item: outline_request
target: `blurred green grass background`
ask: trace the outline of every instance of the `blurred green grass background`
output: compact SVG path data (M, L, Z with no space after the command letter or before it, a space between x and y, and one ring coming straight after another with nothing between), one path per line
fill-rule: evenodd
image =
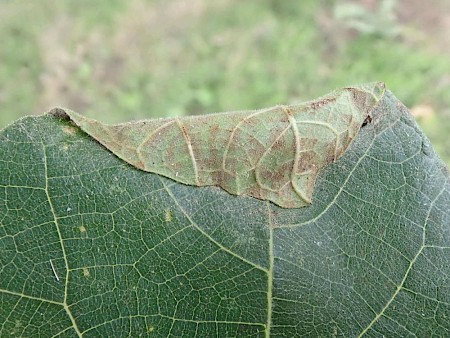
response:
M364 0L354 1L320 0L287 1L273 0L170 0L122 0L72 1L65 0L17 1L0 0L0 128L25 115L44 113L54 106L63 106L107 122L115 122L133 119L251 109L310 100L336 88L364 82L383 81L412 112L442 158L450 164L450 0Z

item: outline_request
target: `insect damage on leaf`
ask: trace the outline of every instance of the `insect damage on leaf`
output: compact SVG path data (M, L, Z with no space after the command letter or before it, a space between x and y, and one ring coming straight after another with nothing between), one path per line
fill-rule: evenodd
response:
M100 122L69 111L64 111L74 123L121 159L142 170L162 175L187 185L204 186L218 186L235 195L246 195L269 201L286 208L299 208L310 204L317 175L322 168L338 159L347 149L386 90L381 82L338 90L316 100L297 105L279 106L253 111L238 111L199 116L145 120L115 125L105 125ZM58 107L56 115L64 116Z

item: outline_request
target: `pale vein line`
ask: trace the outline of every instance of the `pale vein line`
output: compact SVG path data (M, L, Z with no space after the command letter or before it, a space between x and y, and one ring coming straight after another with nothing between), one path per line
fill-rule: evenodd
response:
M416 296L419 296L427 299L436 303L443 304L447 306L450 306L450 302L443 301L424 294L420 292L415 291L405 287L403 287L403 290L412 294ZM386 314L385 316L387 317Z
M450 246L445 246L429 245L430 244L426 245L423 247L428 248L432 248L446 250L450 249Z
M176 321L186 322L197 323L207 323L228 324L246 325L253 326L263 326L263 324L259 323L245 322L233 321L229 321L209 320L195 320L191 319L177 318L161 314L156 315L158 316Z
M252 266L257 269L262 271L268 274L268 270L262 267L235 253L218 242L196 224L184 209L178 202L178 201L173 194L171 190L165 184L162 179L161 181L170 197L171 197L177 206L186 217L191 223L199 232L224 251L242 261Z
M385 315L385 317L391 321L396 324L411 335L413 337L417 337L416 333L415 333L408 329L405 325L401 324L395 319L389 316ZM378 333L381 333L377 331L375 331ZM385 336L383 335L382 337L384 338Z
M8 185L0 185L0 187L9 188L19 188L23 189L40 190L44 190L44 188L40 187L20 186L22 185L12 185L6 184Z
M367 155L367 157L377 162L383 163L391 165L400 165L405 163L413 159L419 154L420 154L422 150L419 148L414 154L400 161L396 161L396 162L384 160L380 159L370 155Z
M387 209L382 206L375 203L371 201L367 201L353 194L344 188L343 191L344 192L349 196L363 203L368 204L383 211L392 215L397 216L404 219L408 221L413 225L423 230L423 226L421 226L416 222L405 215L398 214L391 210ZM335 187L339 187L338 186L331 182L327 182ZM337 206L341 208L338 204L336 203Z
M141 153L142 147L157 133L166 128L170 125L176 122L174 121L176 120L170 120L170 121L162 125L157 128L152 132L146 136L136 149L136 152L140 161L143 163L144 167L145 170L146 168L146 162L142 156Z
M242 325L255 326L259 327L264 325L260 323L245 322L233 321L228 321L206 320L196 320L180 318L177 318L161 314L155 314L153 315L147 315L149 316L141 315L134 315L123 317L115 318L101 323L91 327L84 331L83 330L83 334L88 333L93 330L98 329L103 326L128 318L143 318L145 319L153 317L159 317L168 319L174 322L182 322L200 324L225 324ZM172 325L173 327L173 322Z
M226 162L228 154L228 152L234 138L236 131L241 128L239 127L243 124L248 120L254 117L264 113L272 110L276 111L278 107L274 107L266 109L258 110L251 114L245 117L240 121L236 124L236 125L232 130L223 154L222 165L222 171L232 175L236 174L226 169Z
M361 155L352 169L348 174L341 187L334 197L332 201L325 207L323 211L319 213L316 217L304 222L296 224L277 225L278 228L288 227L293 228L309 224L314 222L323 216L335 203L338 198L344 190L345 187L355 171L356 171L361 161L366 157L378 136L374 137L371 142L367 147L364 153ZM398 118L392 125L397 123L399 120Z
M123 160L121 164L102 167L103 168L96 168L92 170L87 170L82 172L78 174L72 173L74 174L64 175L55 175L50 178L54 179L71 178L87 176L91 176L91 174L96 174L104 172L108 172L111 170L125 168L129 167L129 163ZM44 188L41 189L44 190Z
M273 146L278 140L282 138L285 133L290 129L290 125L288 125L269 146L267 146L264 152L261 156L257 163L254 167L253 169L263 167L264 169L264 164L260 164L268 153L269 153ZM280 191L283 188L277 189L273 189L269 187L271 186L266 186L262 183L259 183L263 181L264 180L260 178L261 174L260 175L261 170L255 170L256 182L257 180L258 185L264 189L269 191L276 192Z
M188 134L179 118L175 118L175 120L181 131L186 143L191 159L194 173L195 177L195 185L200 186L198 174L198 169L197 164L192 146L189 135Z
M394 251L401 256L407 261L409 261L409 258L403 254L400 250L384 240L384 239L373 234L369 232L361 226L361 224L354 219L345 209L338 204L336 202L336 206L345 214L359 227L362 232L368 236L368 237L373 238L382 243ZM394 285L395 285L395 283L389 279Z
M410 263L401 282L397 287L394 293L380 312L359 335L358 338L360 338L367 333L368 330L372 328L372 327L384 314L386 310L394 300L401 290L414 264L417 259L421 254L425 247L426 227L434 204L440 196L446 189L446 185L444 184L442 189L432 201L431 201L429 210L428 211L422 235L422 243L421 247L415 256Z
M67 331L72 329L72 327L67 327L67 328L53 335L52 338L60 336Z
M292 265L300 270L306 271L316 278L327 282L331 285L337 285L345 288L352 289L352 287L342 283L328 279L324 276L322 276L318 274L311 270L305 269L307 268L302 267L295 263L286 259L284 259L280 257L278 257L279 260L287 263L291 265ZM353 289L353 291L368 307L369 308L375 313L375 311L365 298L360 293ZM391 283L395 285L390 279L386 277ZM283 280L292 281L291 279L281 279ZM277 299L285 300L282 298L278 298L277 296ZM294 299L292 302L296 302Z
M293 167L291 174L291 185L294 190L307 204L311 204L311 199L306 196L302 191L298 189L296 184L294 184L295 180L296 170L297 170L301 152L299 148L300 138L296 120L293 116L290 110L283 105L281 108L288 118L294 136L295 142L295 155ZM306 173L301 173L304 174Z
M315 217L307 221L298 224L278 225L276 226L280 228L285 227L296 227L309 224L314 222L324 215L329 209L333 205L334 205L336 201L343 191L347 183L350 179L362 160L363 160L371 147L373 145L375 138L374 138L371 143L367 148L365 152L358 160L355 165L349 173L346 178L341 187L334 197L332 201L326 206L322 212L321 212Z
M268 216L268 220L269 224L268 223L269 235L269 263L268 278L267 305L268 315L267 313L266 334L266 338L270 338L270 334L272 322L273 292L273 285L274 263L274 251L273 244L274 246L273 232L273 228L271 214L270 205L267 201Z
M44 164L45 186L45 191L48 202L54 219L54 223L57 231L66 268L63 306L71 321L75 331L79 337L82 337L81 332L78 327L72 314L67 304L67 295L69 275L69 267L64 245L63 242L63 238L58 221L55 209L52 201L49 194L48 164L47 161L48 158L45 145L42 140L42 144L44 153Z
M50 258L50 264L54 274L57 281L61 281L60 280L59 276L58 276L52 261Z
M0 292L8 294L22 298L27 298L27 299L39 301L44 303L48 303L55 304L60 306L64 306L64 304L62 303L51 300L33 296L20 293L3 289L0 289Z
M19 305L21 303L21 299L22 298L18 297L17 298L14 305L10 311L7 317L3 321L3 322L0 327L0 335L3 331L4 333L5 326L6 326L8 322L12 322L11 317L15 317L13 316L16 315L16 309Z
M337 156L338 142L339 138L339 134L336 129L332 127L329 123L319 121L299 120L298 122L302 124L309 124L321 126L326 128L330 130L335 136L336 140L334 152L334 159L335 161Z

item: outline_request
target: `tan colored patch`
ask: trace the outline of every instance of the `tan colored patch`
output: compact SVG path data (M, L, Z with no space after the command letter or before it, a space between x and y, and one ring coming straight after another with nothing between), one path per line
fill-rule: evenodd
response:
M372 83L355 87L344 88L322 97L315 101L286 107L280 106L254 111L245 111L214 114L201 116L164 119L164 123L156 119L110 126L104 126L99 122L82 116L73 112L69 113L72 120L86 132L123 160L135 165L137 153L145 171L154 173L167 177L184 184L197 186L216 185L235 195L247 195L264 200L268 200L282 207L289 208L297 208L310 205L315 179L319 170L338 159L348 147L360 128L368 114L384 93L384 83ZM165 222L172 222L172 212L168 208L165 212ZM211 125L221 126L212 136L207 134ZM217 138L220 140L224 151L217 155ZM352 118L340 119L342 112L346 114L352 113ZM125 139L123 135L134 135ZM295 179L300 175L302 179Z
M165 218L166 222L171 222L173 218L172 213L170 209L167 209L165 212Z
M81 233L85 233L87 230L84 226L80 226L79 229L79 230Z
M327 98L323 99L314 101L311 103L311 107L315 110L320 108L328 104L335 102L337 100L334 98Z
M78 129L74 127L69 126L65 126L61 129L63 129L63 132L71 136L74 136L76 133Z
M83 275L84 277L88 277L90 274L89 270L87 269L89 268L83 268Z

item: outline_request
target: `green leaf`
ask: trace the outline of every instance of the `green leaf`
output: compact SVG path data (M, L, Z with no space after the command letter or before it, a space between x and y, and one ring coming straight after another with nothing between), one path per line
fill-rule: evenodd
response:
M74 337L148 336L153 337L296 337L445 337L450 335L450 191L448 170L438 158L406 109L390 92L386 90L351 144L338 160L323 167L318 173L310 207L284 209L270 202L243 195L235 196L215 186L199 187L186 185L158 175L140 170L120 159L68 120L54 115L24 118L0 132L0 337Z

